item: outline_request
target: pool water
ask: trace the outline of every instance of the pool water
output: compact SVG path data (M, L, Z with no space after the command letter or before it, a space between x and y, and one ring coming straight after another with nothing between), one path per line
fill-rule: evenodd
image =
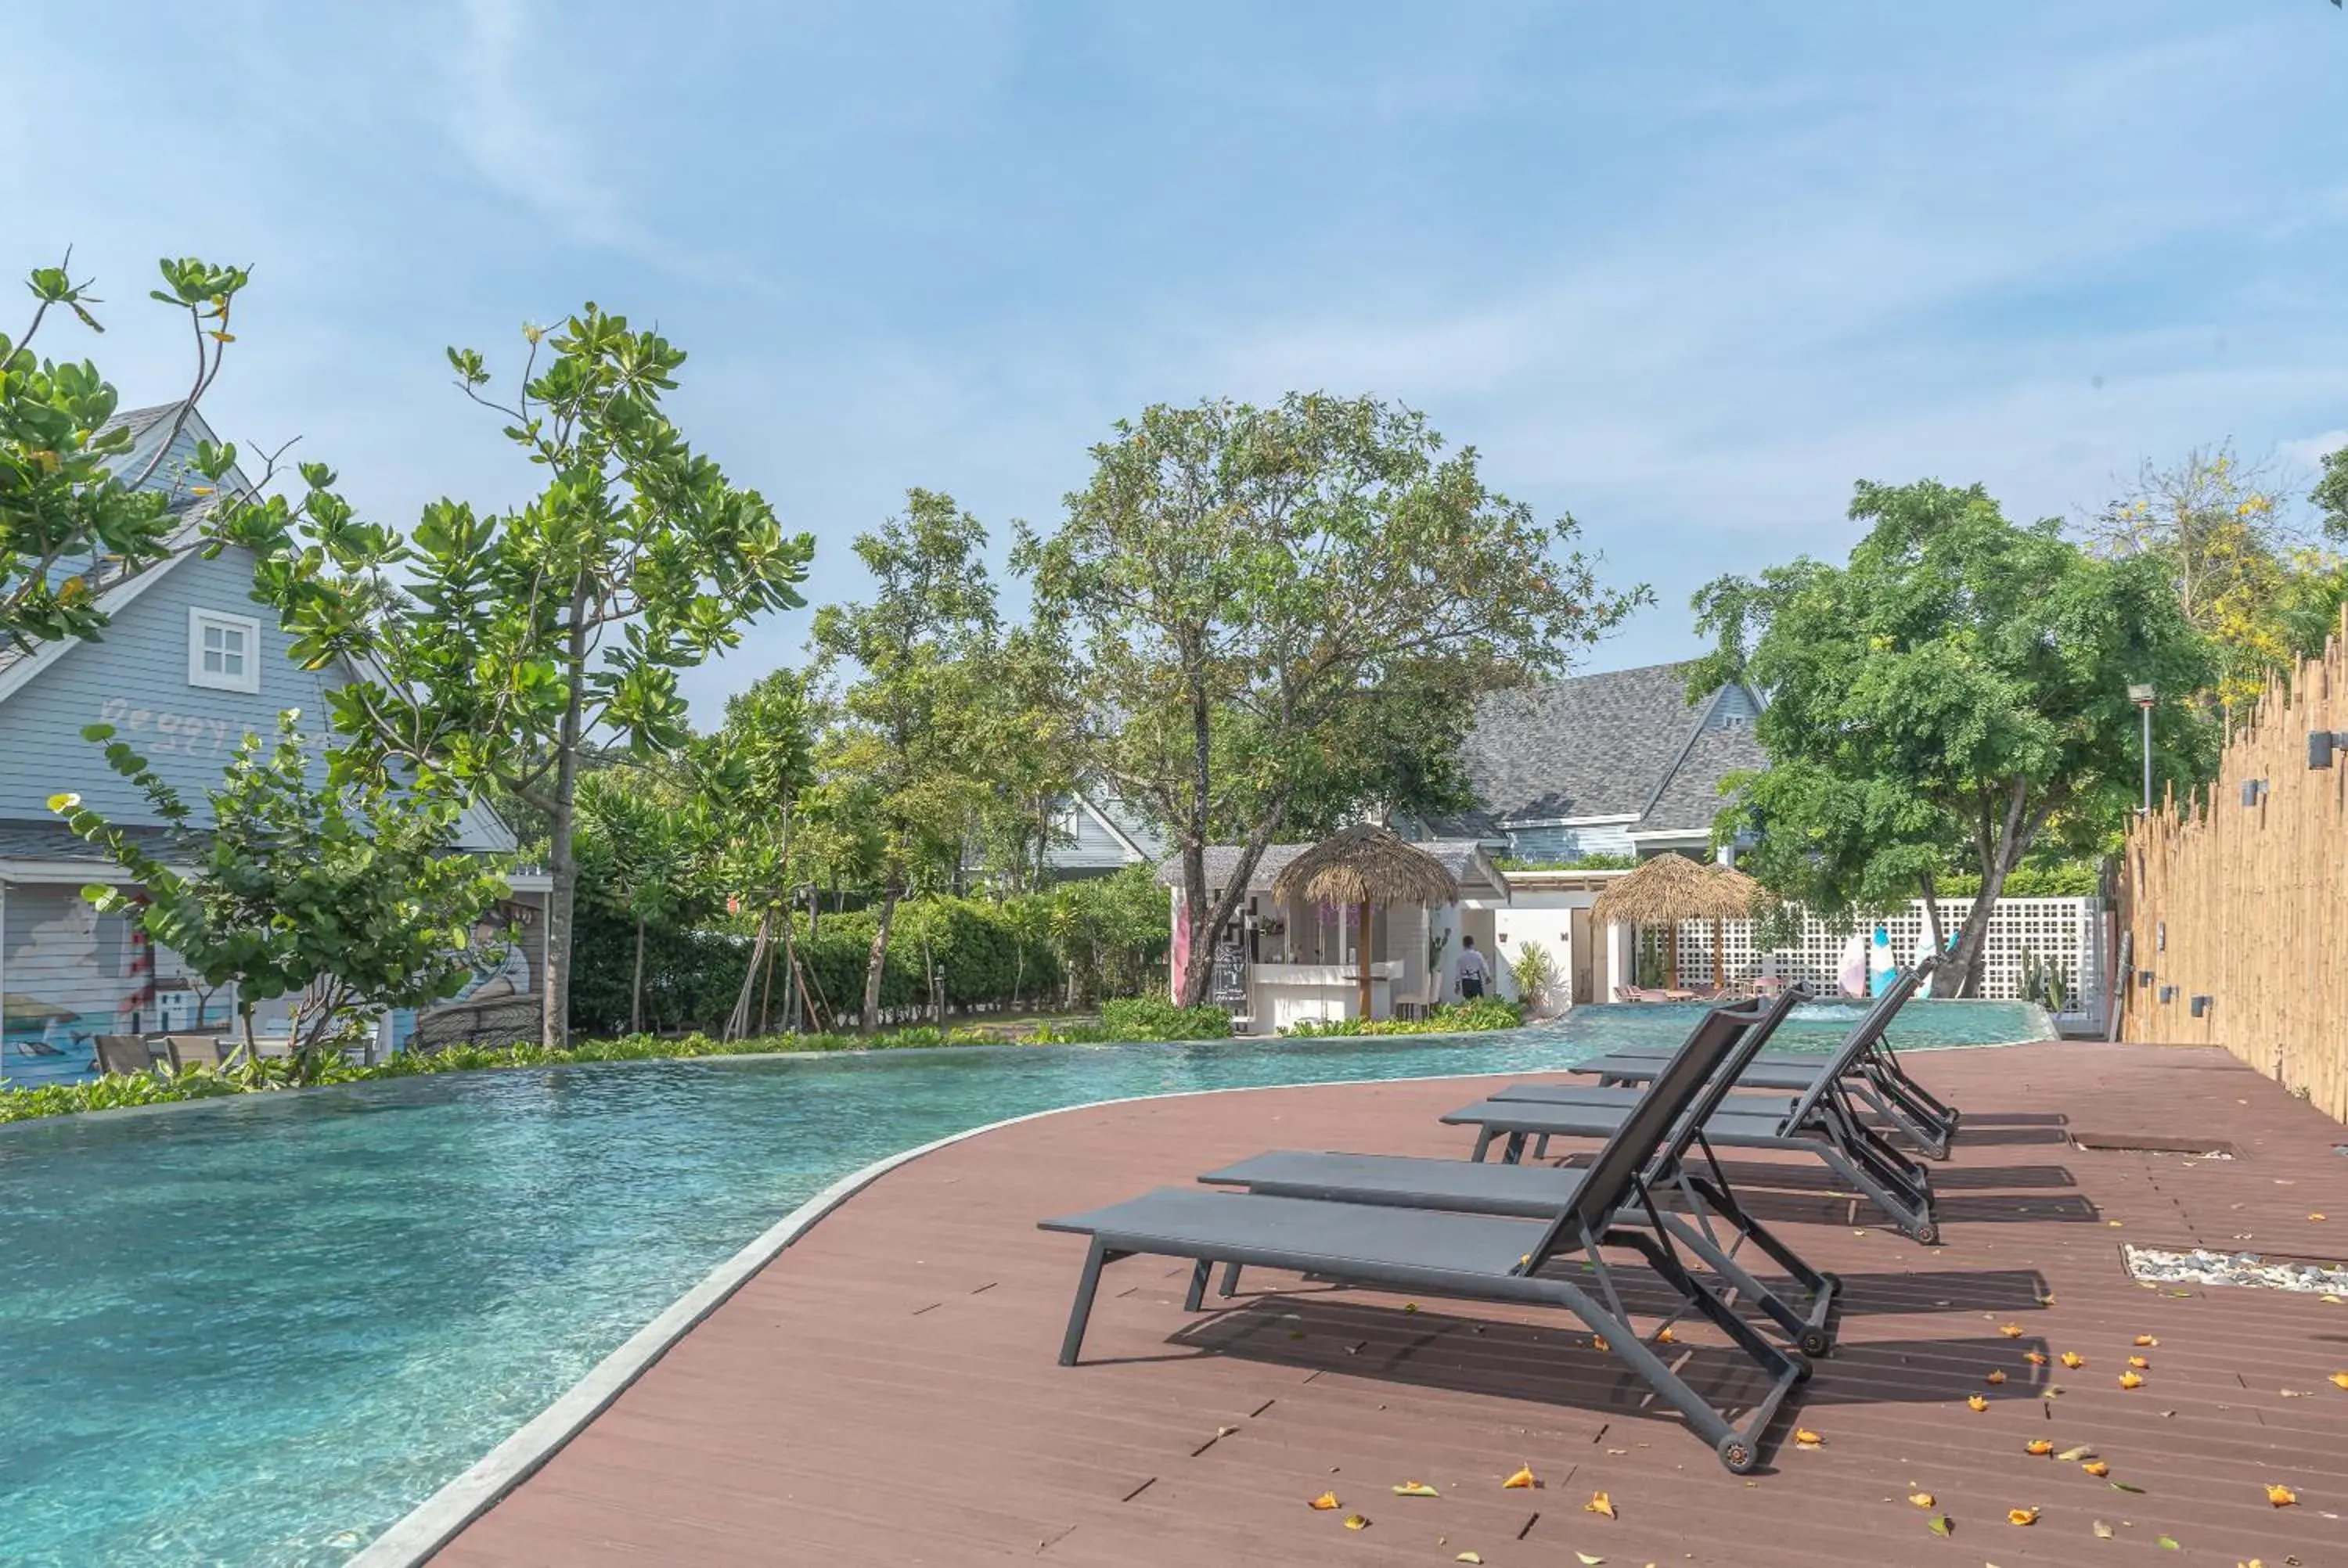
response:
M830 1182L891 1153L1012 1115L1117 1097L1229 1087L1560 1068L1610 1049L1677 1042L1701 1009L1684 1006L1577 1009L1566 1021L1498 1035L994 1049L465 1073L196 1104L158 1114L66 1118L0 1128L0 1561L12 1564L340 1563L510 1434L718 1263ZM1911 1003L1893 1037L1902 1047L2047 1039L2046 1015L2023 1003ZM1856 1017L1851 1008L1804 1006L1779 1032L1778 1046L1825 1050Z

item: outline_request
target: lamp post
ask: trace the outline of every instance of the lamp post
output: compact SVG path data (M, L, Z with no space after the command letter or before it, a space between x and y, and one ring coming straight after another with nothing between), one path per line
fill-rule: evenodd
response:
M2152 808L2152 775L2151 727L2156 692L2151 684L2131 684L2127 689L2129 698L2140 710L2142 727L2143 795L2140 814L2148 815Z

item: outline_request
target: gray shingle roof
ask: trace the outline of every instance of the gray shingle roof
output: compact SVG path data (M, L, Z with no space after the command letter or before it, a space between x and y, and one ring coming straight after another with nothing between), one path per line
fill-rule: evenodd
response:
M1707 831L1726 803L1718 787L1720 780L1731 772L1765 770L1768 761L1748 723L1700 731L1652 808L1633 827L1634 832L1668 831Z
M1437 831L1488 835L1510 822L1633 815L1646 808L1689 736L1701 712L1685 701L1686 663L1672 663L1589 675L1493 693L1481 702L1462 758L1480 809L1431 825Z
M1435 858L1456 876L1463 881L1484 875L1478 868L1482 847L1474 838L1417 841L1411 845ZM1278 873L1311 845L1299 843L1267 845L1248 885L1251 891L1268 891ZM1204 852L1206 877L1210 887L1227 886L1241 850L1236 845L1208 845ZM1155 879L1163 886L1179 886L1182 869L1181 857L1178 852L1160 865Z

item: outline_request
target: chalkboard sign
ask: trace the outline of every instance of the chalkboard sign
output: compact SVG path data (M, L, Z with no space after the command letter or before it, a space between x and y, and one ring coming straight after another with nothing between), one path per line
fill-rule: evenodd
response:
M1246 998L1244 954L1241 946L1234 941L1218 945L1211 966L1209 995L1214 1003L1223 1005L1244 1002Z

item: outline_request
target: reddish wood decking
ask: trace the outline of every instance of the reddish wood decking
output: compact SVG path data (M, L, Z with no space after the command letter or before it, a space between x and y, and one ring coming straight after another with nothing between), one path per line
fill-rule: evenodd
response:
M1082 1247L1032 1225L1272 1146L1464 1153L1467 1136L1432 1120L1475 1092L1462 1081L1267 1091L1114 1106L1050 1117L958 1144L892 1173L829 1217L678 1346L572 1445L436 1558L440 1564L963 1563L1016 1558L1091 1564L1449 1563L1468 1551L1488 1564L2348 1564L2348 1393L2326 1379L2348 1366L2348 1307L2308 1295L2220 1288L2157 1294L2125 1276L2120 1242L2201 1244L2337 1257L2348 1244L2348 1133L2214 1049L2065 1044L1910 1057L1924 1079L1968 1112L1957 1157L1938 1169L1947 1245L1921 1250L1828 1194L1807 1167L1732 1166L1810 1184L1753 1202L1849 1287L1838 1348L1792 1401L1763 1473L1733 1478L1670 1416L1635 1409L1636 1388L1573 1324L1259 1278L1288 1288L1197 1317L1180 1310L1186 1266L1138 1258L1110 1267L1079 1368L1053 1363ZM2075 1148L2072 1132L2229 1142L2242 1156L2228 1163ZM2110 1481L2024 1448L2093 1444ZM1354 1533L1304 1502L1327 1490L1372 1522ZM1952 1540L1929 1534L1920 1489L1956 1522ZM2140 1389L2116 1386L2130 1354L2151 1361ZM2031 1366L2032 1352L2085 1355L2083 1368ZM1544 1481L1530 1492L1498 1484L1523 1462ZM1695 1378L1705 1369L1704 1337L1683 1328ZM1403 1480L1436 1484L1439 1500L1395 1497ZM2292 1488L2297 1507L2271 1507L2269 1483ZM1814 1451L1787 1436L1797 1423L1824 1436ZM2037 1523L2015 1528L2006 1510L2034 1505ZM1620 1518L1583 1511L1602 1489Z

